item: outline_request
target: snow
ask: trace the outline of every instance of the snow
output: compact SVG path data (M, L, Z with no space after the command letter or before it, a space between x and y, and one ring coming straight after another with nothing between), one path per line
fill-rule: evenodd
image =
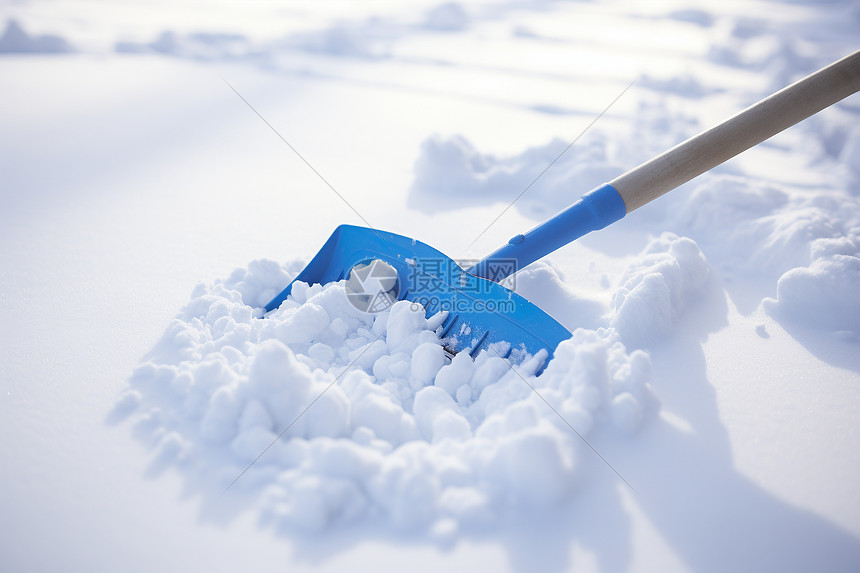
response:
M777 299L768 298L763 301L765 309L789 319L819 326L836 331L850 331L856 335L860 324L860 300L854 287L860 277L860 257L838 254L826 259L817 259L808 267L793 268L781 276L777 284Z
M54 34L36 36L28 34L16 20L9 19L6 23L6 27L0 39L0 53L61 53L74 51L72 47L63 37Z
M670 233L665 233L660 237L651 241L639 256L620 277L621 284L613 295L612 305L615 312L611 322L625 340L637 347L647 347L654 338L659 338L671 332L673 325L688 303L704 286L710 276L710 268L697 244L689 238L676 236Z
M860 299L855 292L860 266L858 103L855 95L645 207L514 275L507 283L572 330L539 377L544 356L512 356L503 343L475 357L446 355L436 330L440 319L407 302L371 315L352 306L342 284L295 286L292 298L264 319L260 309L314 256L336 224L364 222L423 241L450 255L472 261L556 212L588 190L811 71L853 51L859 14L854 1L790 2L545 3L335 2L284 5L178 2L164 8L86 0L67 6L37 1L0 3L0 89L4 95L0 144L0 265L8 271L0 286L0 453L4 462L0 508L11 524L0 547L2 570L485 570L852 570L860 557L860 460L856 412L860 397ZM343 197L334 194L220 79L225 78ZM587 131L582 130L635 79L633 86ZM474 239L528 186L523 195L478 240Z
M404 299L381 313L368 313L348 303L349 281L311 286L304 284L266 317L244 302L271 290L269 282L288 276L289 263L276 273L271 262L254 260L247 270L236 269L227 280L199 286L147 359L133 372L128 393L120 398L112 416L115 422L125 417L162 466L175 464L201 483L207 474L217 479L203 490L237 487L261 496L260 513L280 530L315 532L372 519L436 536L441 529L449 537L474 518L444 504L449 488L465 489L480 497L482 519L496 521L512 502L551 506L568 498L578 473L574 460L582 436L601 418L631 434L656 410L648 355L638 350L629 356L614 330L578 331L560 346L540 378L534 375L547 356L544 350L534 357L515 353L503 360L500 343L472 359L466 352L447 359L438 319L428 319L422 306Z

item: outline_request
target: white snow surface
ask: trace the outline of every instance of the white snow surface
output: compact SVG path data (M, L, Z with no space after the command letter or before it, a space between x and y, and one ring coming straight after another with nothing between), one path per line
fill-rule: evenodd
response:
M605 2L390 2L248 3L179 1L166 5L135 2L0 0L0 264L6 271L0 285L0 511L8 521L0 547L0 571L472 570L547 571L854 571L860 561L860 151L860 102L856 94L599 231L521 270L503 283L546 311L573 332L548 361L497 345L473 358L445 353L438 329L442 317L404 301L379 314L362 313L347 302L344 283L298 285L280 308L263 317L261 308L303 268L338 224L370 225L421 240L463 261L478 259L595 187L806 74L856 49L860 10L853 0Z

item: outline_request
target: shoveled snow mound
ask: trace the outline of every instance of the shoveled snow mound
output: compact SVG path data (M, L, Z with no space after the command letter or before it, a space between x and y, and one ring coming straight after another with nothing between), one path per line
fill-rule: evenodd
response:
M648 347L650 342L664 338L671 330L676 320L691 299L700 293L707 281L710 273L708 264L696 243L689 238L677 236L671 233L664 233L661 237L651 241L636 260L628 267L622 277L620 286L613 295L612 305L615 312L611 323L627 343L640 347Z
M44 35L29 35L22 26L15 20L9 19L6 23L6 27L0 39L0 53L65 53L74 51L73 47L64 37L52 34Z
M708 179L696 188L679 210L675 225L696 238L713 259L720 261L720 266L740 276L762 277L776 282L776 299L764 298L764 308L778 318L825 329L860 331L860 299L855 288L860 272L860 200L838 191L821 189L813 193L796 191L779 185L746 181L739 178L722 176Z
M837 254L830 257L818 259L808 267L795 268L781 276L777 284L777 299L764 299L765 308L774 315L788 317L837 331L849 331L860 335L860 295L857 290L860 283L860 257Z
M631 432L660 407L650 388L650 358L643 351L628 352L612 329L578 330L557 348L554 357L540 377L533 376L546 357L516 353L517 364L505 359L504 342L472 359L464 352L449 360L435 331L444 316L425 317L423 307L403 300L379 315L363 314L347 301L343 283L308 286L298 282L292 296L264 319L258 308L289 280L291 272L270 261L257 261L224 281L199 286L146 361L133 372L129 390L118 403L116 415L131 415L136 432L152 449L161 468L174 464L222 489L242 474L232 487L258 495L262 513L278 527L314 530L373 517L396 526L433 532L481 523L490 524L507 507L518 504L554 505L569 497L576 486L583 456L593 456L573 430L583 435L604 424Z
M857 255L860 251L860 200L825 188L811 192L798 192L779 184L759 182L732 176L707 177L684 200L672 224L675 228L682 228L699 242L712 255L729 267L748 273L776 277L793 268L809 265L815 261L836 254Z
M539 306L571 330L581 326L595 329L610 328L618 333L620 339L628 348L647 348L669 335L687 307L703 299L711 274L710 266L699 247L692 239L667 232L649 242L639 255L628 264L606 304L597 293L580 292L565 284L563 275L549 263L538 262L530 265L503 283L528 299L537 302Z
M640 101L635 119L626 133L616 133L594 128L589 130L569 148L571 142L554 139L546 144L528 148L516 155L499 156L481 151L462 135L441 136L436 134L424 140L414 167L414 179L408 198L410 205L432 212L445 208L498 202L507 204L518 198L513 205L530 217L545 218L568 206L581 194L620 175L628 168L695 133L698 124L666 108L665 104ZM440 194L445 196L445 201L439 201ZM636 136L645 132L649 137Z
M820 327L860 330L856 309L858 297L836 292L841 280L849 277L860 253L860 203L850 187L823 186L814 190L732 174L732 165L724 166L647 206L639 216L649 218L649 225L656 230L670 230L690 238L678 244L671 256L681 255L672 263L641 259L635 264L658 265L667 283L659 288L647 269L630 269L622 280L621 290L614 296L613 308L617 313L612 324L635 346L647 346L647 337L666 333L672 319L668 298L676 297L670 308L681 311L686 301L679 293L707 278L707 266L697 245L701 245L711 263L726 273L728 279L761 280L773 289L759 294L759 300L779 289L780 318ZM423 143L409 200L422 207L429 206L430 191L444 194L462 205L493 202L521 193L566 147L559 139L544 146L527 149L520 155L501 159L477 150L461 136L447 138L433 137ZM635 156L634 141L612 146L600 132L568 151L516 205L528 214L543 218L566 206L570 199L557 189L587 190L621 173L619 157ZM841 153L849 160L857 153L855 139L848 139ZM627 313L624 302L646 306L650 311ZM644 299L645 291L631 292L644 281L653 282L646 290L651 299ZM659 123L660 113L650 112L651 123ZM677 264L688 267L679 274L671 269ZM560 311L559 320L574 309L570 306ZM849 185L855 174L847 173L845 179ZM581 306L574 296L568 302ZM682 247L690 256L679 254ZM645 249L655 249L659 241ZM773 302L766 309L775 309Z
M481 152L462 136L445 137L433 136L422 143L420 156L415 165L415 180L410 191L410 203L423 209L437 210L441 208L438 197L440 193L462 206L513 199L534 180L542 170L565 150L567 143L556 139L543 146L528 149L519 155L501 158ZM604 140L595 140L578 148L574 157L558 162L552 171L546 173L545 189L571 189L584 190L620 175L623 171L622 167L607 160ZM529 214L535 209L546 210L542 187L527 195L518 206Z
M115 43L114 49L120 53L152 53L206 61L212 60L248 58L261 55L256 47L243 34L221 33L202 33L180 34L170 30L166 30L160 33L152 42L143 42L119 41Z
M445 3L437 6L429 10L425 15L423 27L429 30L445 32L457 32L465 30L469 25L469 16L460 4L454 3Z

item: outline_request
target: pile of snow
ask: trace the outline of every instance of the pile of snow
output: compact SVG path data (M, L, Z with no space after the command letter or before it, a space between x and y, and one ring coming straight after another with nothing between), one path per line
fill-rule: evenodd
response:
M686 302L681 297L670 306L668 299L702 287L708 273L699 244L712 264L733 276L761 279L773 289L759 294L760 301L774 292L777 298L764 300L764 307L779 318L837 330L860 330L856 296L852 296L844 281L852 278L860 259L860 201L850 188L821 187L812 190L731 173L736 167L728 164L643 208L654 232L670 231L690 237L677 244L663 266L651 260L638 261L647 267L656 264L666 281L661 294L653 290L647 291L656 298L644 302L641 283L651 280L647 268L628 270L612 304L616 315L612 323L631 345L648 346L647 337L666 332L674 320L667 308L682 310ZM503 158L480 152L461 136L446 138L435 136L424 142L416 166L409 202L424 209L455 203L463 206L509 200L521 193L567 146L557 139L544 146L529 148L519 155ZM620 165L643 152L642 144L633 141L611 144L604 133L596 132L569 150L515 205L526 214L539 219L551 216L571 202L571 197L559 189L588 190L624 172ZM848 164L847 183L860 181L854 172L859 139L849 132L832 151ZM671 136L678 139L694 130L696 124L681 122ZM667 235L645 248L644 256L654 249L666 251ZM573 309L551 301L561 322ZM634 311L629 319L627 309L639 299L651 312ZM650 111L650 128L659 131L661 112ZM567 297L576 308L584 306L589 317L588 302ZM672 279L672 267L678 267L678 276ZM439 193L447 197L445 202L437 201ZM686 248L689 256L679 253Z
M423 141L414 168L414 179L408 195L409 205L424 211L435 212L443 208L460 207L499 202L507 204L529 188L514 205L526 215L538 219L546 218L565 208L582 194L618 176L631 167L695 133L699 127L696 122L668 109L661 103L651 103L643 100L639 104L639 111L628 133L615 133L593 128L567 150L571 142L555 139L546 144L528 148L518 154L502 157L483 152L461 135L442 136L434 135ZM705 88L697 86L689 88L701 91Z
M374 58L390 56L392 44L406 32L400 25L385 18L372 18L365 21L350 23L339 23L327 28L292 35L274 46L277 50L289 49L339 57Z
M450 201L459 207L513 199L522 191L557 157L564 151L569 143L556 139L545 145L527 149L519 155L501 158L481 152L462 136L457 135L446 138L437 135L429 138L422 143L420 155L415 164L415 177L409 196L410 205L423 210L437 211L449 207ZM542 178L541 185L533 188L515 205L531 216L544 216L549 214L546 195L548 189L574 189L586 191L623 173L621 166L607 159L606 140L596 138L584 143L575 152L562 158ZM438 200L440 195L445 196L445 201Z
M745 277L760 277L776 283L776 299L764 298L763 307L778 318L826 329L860 331L860 300L852 290L860 267L860 201L841 190L819 189L813 191L792 189L788 186L732 176L709 177L678 205L678 213L670 224L697 239L712 260L720 261L720 266Z
M258 308L288 282L295 267L282 267L272 261L256 261L224 281L199 286L151 354L132 374L130 388L117 405L116 415L132 416L136 434L153 448L158 465L176 464L192 474L214 476L223 489L252 464L232 487L258 494L262 513L279 528L314 530L370 518L431 533L493 522L506 508L519 504L555 505L571 495L588 451L579 439L601 424L632 432L660 406L650 387L650 359L644 351L628 352L613 329L575 330L572 338L560 344L541 377L534 377L546 355L521 355L517 364L505 359L506 342L482 352L473 360L465 352L448 359L436 331L445 315L426 317L422 306L403 300L380 314L364 314L348 303L343 281L326 285L297 284L281 307L263 318Z
M468 28L470 23L470 18L462 6L456 3L445 3L437 6L427 11L423 25L423 27L429 30L444 32L459 32Z
M11 19L7 21L6 28L0 39L0 53L65 53L74 51L71 45L64 37L57 35L29 35L18 22Z
M829 257L816 259L810 266L794 268L781 276L777 284L777 299L767 298L763 301L766 310L778 317L783 317L836 331L845 331L860 335L860 297L856 288L860 282L860 256L836 254ZM855 246L855 253L859 252Z
M708 177L688 195L671 225L683 229L704 246L712 257L717 257L726 265L746 272L778 276L792 268L809 265L818 259L840 254L856 256L860 251L860 214L860 200L824 189L796 192L783 185L730 176Z
M420 30L453 32L465 29L468 25L468 18L462 8L451 3L430 9L422 21L411 24L389 17L373 17L356 21L344 20L317 28L296 31L280 36L266 37L212 30L187 33L168 29L160 31L154 39L142 42L123 39L114 43L114 51L121 53L151 53L203 61L244 59L256 61L270 68L283 57L289 58L299 52L342 58L378 59L391 57L394 46L410 33Z
M143 43L127 41L117 41L114 47L116 52L123 53L152 53L205 61L215 60L245 58L258 55L257 49L248 38L241 34L227 33L200 33L182 34L166 30L159 34L157 38L150 42Z
M615 313L612 319L612 325L628 344L644 347L670 333L679 315L687 305L689 300L700 294L710 275L710 268L697 244L689 238L677 236L671 233L664 233L661 237L651 241L636 260L628 267L621 279L621 285L614 294L612 304Z

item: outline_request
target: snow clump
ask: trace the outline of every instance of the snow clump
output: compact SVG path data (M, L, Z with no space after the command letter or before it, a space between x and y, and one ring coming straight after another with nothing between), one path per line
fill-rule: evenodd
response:
M702 291L710 275L710 268L697 244L689 238L676 236L672 233L665 233L660 237L653 240L645 247L642 253L627 269L622 277L620 286L613 295L612 304L615 313L610 324L620 333L624 341L637 347L645 347L655 339L660 339L670 332L674 323L689 301Z

